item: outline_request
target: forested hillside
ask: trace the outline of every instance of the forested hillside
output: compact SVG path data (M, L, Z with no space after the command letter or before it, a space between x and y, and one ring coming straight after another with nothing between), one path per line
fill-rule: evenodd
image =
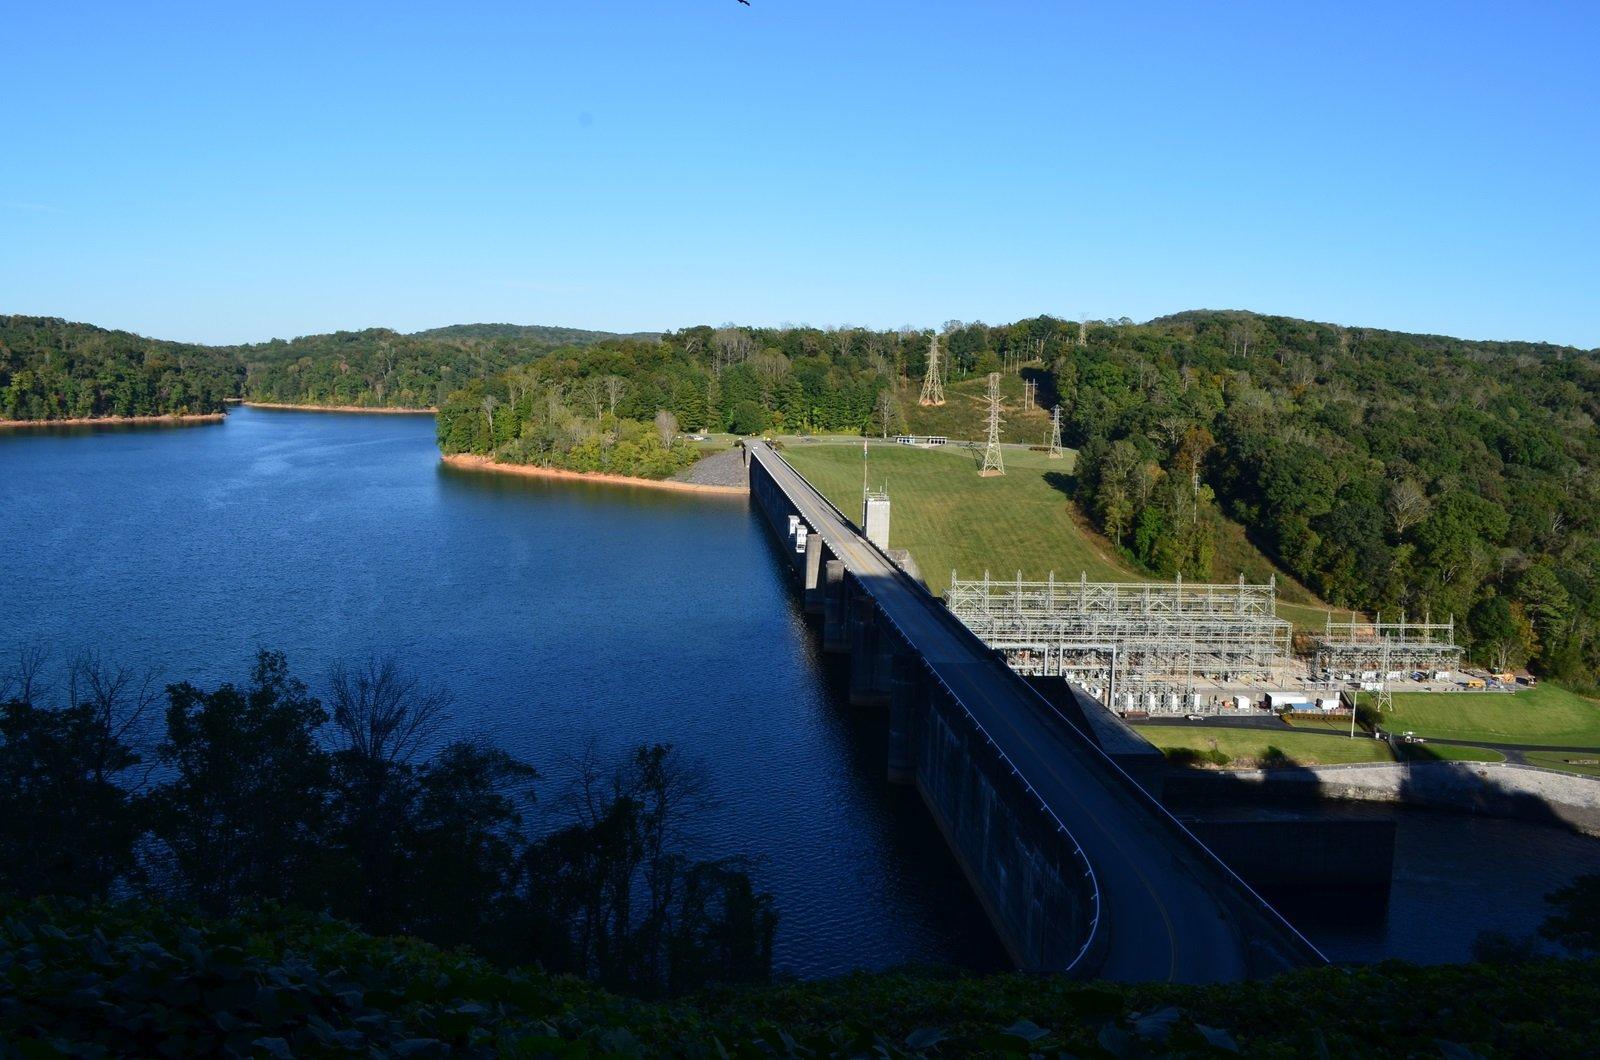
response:
M695 455L674 441L679 429L757 434L767 431L864 431L885 418L897 421L888 383L920 357L927 340L921 334L854 330L710 328L700 326L663 336L659 342L606 341L580 351L562 350L453 393L440 408L439 435L443 451L489 454L508 462L659 477L679 469Z
M1600 363L1595 352L1526 343L1478 342L1335 326L1244 313L1192 312L1137 326L1121 323L1089 327L1085 346L1066 345L1054 362L1074 444L1080 445L1078 500L1105 532L1135 558L1157 572L1202 569L1208 524L1225 515L1240 522L1260 546L1327 601L1371 612L1454 615L1479 659L1510 665L1530 662L1545 673L1592 683L1600 656L1594 633L1600 625L1600 438L1593 419L1600 410Z
M228 352L216 348L162 341L53 318L13 315L0 317L0 419L45 420L214 413L222 411L224 399L237 393L244 369Z
M257 401L371 407L435 407L451 392L474 380L501 373L511 366L526 363L559 348L579 347L616 337L607 333L555 327L478 324L442 328L407 335L384 329L317 335L239 347L235 352L248 368L244 396Z

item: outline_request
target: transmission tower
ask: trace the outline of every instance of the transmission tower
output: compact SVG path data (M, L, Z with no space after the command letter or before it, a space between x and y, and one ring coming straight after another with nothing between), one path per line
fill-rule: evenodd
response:
M1036 394L1037 382L1029 380L1024 382L1024 409L1029 410L1034 409L1036 402Z
M983 466L979 475L985 477L1005 475L999 439L1000 426L1002 425L999 387L1001 375L997 372L991 372L988 376L988 434Z
M1048 459L1060 459L1064 455L1062 447L1060 417L1061 409L1058 404L1052 411L1051 418L1051 435L1048 447Z
M1078 325L1077 340L1076 344L1080 347L1086 346L1087 324L1087 317L1079 319Z
M945 404L945 398L940 364L938 336L936 335L931 338L926 371L919 401L920 406L941 406Z

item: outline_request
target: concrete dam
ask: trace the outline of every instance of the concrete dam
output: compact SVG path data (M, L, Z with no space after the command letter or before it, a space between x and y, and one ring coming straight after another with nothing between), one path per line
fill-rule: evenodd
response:
M808 613L820 616L823 650L848 654L850 703L885 710L889 730L888 779L915 785L1007 950L1019 968L1129 981L1221 982L1268 975L1325 960L1321 953L1062 712L1045 700L824 498L765 442L746 446L752 500L777 538Z

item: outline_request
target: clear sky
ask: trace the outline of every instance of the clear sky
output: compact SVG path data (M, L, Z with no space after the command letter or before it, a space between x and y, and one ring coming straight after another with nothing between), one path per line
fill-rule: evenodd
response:
M703 323L935 324L951 318L1002 322L1036 314L1148 317L1189 308L1246 308L1351 324L1600 347L1600 3L1114 3L903 0L596 0L438 3L102 4L17 0L0 23L0 312L53 314L175 339L232 342L376 325L408 330L456 322L503 321L635 330Z

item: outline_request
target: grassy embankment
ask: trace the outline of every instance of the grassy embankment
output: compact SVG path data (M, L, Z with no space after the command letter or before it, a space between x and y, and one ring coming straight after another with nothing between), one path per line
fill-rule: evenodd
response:
M1044 452L1005 449L1006 476L980 479L981 452L956 447L926 450L875 442L867 461L869 482L876 487L887 483L893 500L891 546L911 550L932 592L941 593L947 588L951 569L976 578L987 568L993 577L1041 579L1052 569L1059 579L1075 580L1082 571L1095 581L1134 581L1148 578L1130 571L1107 542L1084 525L1068 495L1076 454L1069 449L1063 459L1051 460ZM805 477L846 514L859 519L863 468L859 441L787 439L783 453ZM1223 560L1233 573L1225 575L1214 567L1212 578L1233 582L1242 568L1250 581L1265 581L1274 568L1244 540L1241 532ZM1321 627L1326 612L1312 601L1308 592L1279 575L1280 598L1298 596L1305 604L1279 603L1280 613L1298 623Z
M0 1036L18 1056L148 1055L333 1056L1039 1056L1589 1056L1600 1027L1600 962L1540 960L1515 967L1382 965L1309 969L1268 980L1210 986L1101 984L1040 975L858 974L831 980L715 990L669 1004L631 1000L578 980L531 969L499 970L463 951L444 951L413 940L370 937L332 920L271 910L237 921L192 920L153 907L92 910L0 900L0 968L12 969L0 1015Z
M1600 702L1548 683L1516 692L1394 693L1394 712L1386 713L1381 723L1386 730L1398 732L1412 731L1425 738L1556 747L1600 748Z
M1387 743L1364 736L1343 740L1316 733L1237 728L1135 725L1135 730L1175 761L1187 764L1207 764L1237 768L1326 765L1394 761Z

